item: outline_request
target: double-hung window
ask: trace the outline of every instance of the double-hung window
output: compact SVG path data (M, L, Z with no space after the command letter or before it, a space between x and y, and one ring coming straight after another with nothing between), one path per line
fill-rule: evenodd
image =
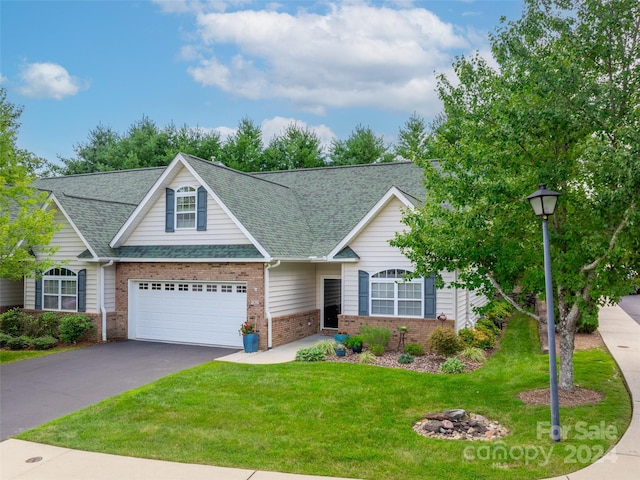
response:
M422 317L424 296L423 291L423 279L405 280L404 275L410 272L400 269L391 269L377 273L371 277L370 287L371 314L385 316L418 317Z
M189 186L185 186L178 189L175 196L176 200L176 229L191 229L196 228L196 189Z
M46 272L43 278L43 286L42 290L43 300L43 309L50 310L77 311L78 301L78 294L77 275L73 271L63 268L55 268Z

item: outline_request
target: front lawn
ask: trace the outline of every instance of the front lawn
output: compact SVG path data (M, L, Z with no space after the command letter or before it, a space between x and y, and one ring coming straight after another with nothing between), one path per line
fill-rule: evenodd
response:
M4 364L43 356L58 353L65 351L76 349L82 347L58 347L48 350L20 350L0 349L0 364Z
M122 394L18 436L22 439L84 450L190 463L307 474L387 480L403 480L423 478L528 479L550 477L580 469L613 446L629 424L631 409L629 397L613 360L601 348L575 353L576 379L581 387L599 390L606 395L600 404L560 408L562 426L569 431L567 440L554 445L548 437L549 407L523 404L515 395L521 391L548 387L547 357L539 354L536 325L523 316L512 318L499 350L480 370L460 375L430 374L364 365L327 362L272 365L248 365L212 362L162 379L144 387ZM483 415L506 426L512 433L501 441L479 442L432 439L417 435L411 428L424 414L458 407Z

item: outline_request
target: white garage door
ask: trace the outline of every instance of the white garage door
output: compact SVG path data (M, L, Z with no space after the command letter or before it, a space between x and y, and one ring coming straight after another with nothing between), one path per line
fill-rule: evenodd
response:
M247 306L246 284L230 282L175 282L154 280L132 282L129 331L129 338L174 342L178 342L237 347L242 347L242 338L238 333L240 326L246 320Z

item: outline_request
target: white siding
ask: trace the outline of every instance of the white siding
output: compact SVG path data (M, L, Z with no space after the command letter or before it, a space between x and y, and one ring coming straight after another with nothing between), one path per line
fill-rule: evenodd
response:
M355 264L344 264L343 277L343 286L342 313L349 315L358 315L358 270L363 270L371 274L388 269L394 268L413 269L410 261L396 248L389 245L388 241L394 237L396 231L400 231L407 227L401 222L401 210L406 207L394 197L349 245L360 257L360 261Z
M104 268L104 295L105 307L107 312L111 312L115 311L116 306L115 297L115 287L116 269L115 265Z
M0 307L22 306L23 304L24 291L23 286L23 281L13 281L5 279L0 279Z
M169 233L165 232L165 218L166 196L164 188L155 203L123 244L128 246L151 245L164 245L173 244L186 245L190 244L194 245L209 244L213 245L228 244L251 244L249 240L240 229L229 217L219 204L209 195L207 195L207 231L199 231L195 229L179 230ZM169 187L175 190L183 186L191 186L197 189L199 185L187 169L183 168L181 172L176 176Z
M86 262L77 259L77 256L86 250L86 246L70 224L67 221L62 213L58 211L55 215L55 222L62 227L54 234L50 246L57 246L58 250L51 258L61 266L77 273L79 270L86 269L87 273L86 290L87 288L86 305L86 311L90 313L94 313L99 311L97 291L98 281L98 264ZM35 280L32 278L26 278L24 286L25 304L25 308L35 308ZM36 249L36 258L41 259L43 258Z
M398 268L413 270L411 262L396 248L390 246L388 242L395 236L395 232L403 231L407 227L401 222L402 210L406 207L399 200L394 199L389 202L359 235L351 242L350 246L360 257L360 261L355 264L344 264L343 271L343 288L342 313L349 315L358 315L358 270L364 270L371 275L387 269ZM436 291L436 305L437 313L444 312L448 318L455 318L457 313L454 306L455 300L455 294L454 289L445 288ZM453 273L443 272L445 284L453 280Z
M444 311L448 319L457 319L457 313L455 305L455 289L446 287L450 282L454 281L455 277L453 273L444 271L446 272L441 272L441 274L445 283L445 288L436 290L436 305L437 315Z
M312 310L317 308L316 297L316 268L315 264L284 263L269 270L270 279L269 306L270 312L272 316L280 316Z

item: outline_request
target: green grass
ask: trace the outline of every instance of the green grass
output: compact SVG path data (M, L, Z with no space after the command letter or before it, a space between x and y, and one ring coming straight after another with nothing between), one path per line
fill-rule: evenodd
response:
M47 350L8 350L0 349L0 364L4 364L39 357L76 349L82 347L60 347Z
M572 427L567 440L554 445L546 434L538 434L537 423L550 421L549 407L523 404L515 395L524 390L548 387L547 358L537 353L536 325L518 315L510 321L499 350L480 370L459 375L437 375L348 363L292 363L277 365L248 365L212 362L162 379L144 387L122 394L17 436L22 439L85 450L182 462L307 474L387 480L405 480L429 477L447 479L527 479L551 477L582 468L586 464L571 460L595 460L593 454L607 451L616 441L604 435L583 435L587 427L605 425L620 437L630 421L631 403L615 364L607 353L599 349L575 353L576 381L583 387L601 390L606 396L600 404L560 409L562 426ZM416 434L411 426L425 414L451 408L461 408L493 418L509 428L512 434L498 442L478 442L429 439ZM498 456L503 450L508 453L506 460Z

